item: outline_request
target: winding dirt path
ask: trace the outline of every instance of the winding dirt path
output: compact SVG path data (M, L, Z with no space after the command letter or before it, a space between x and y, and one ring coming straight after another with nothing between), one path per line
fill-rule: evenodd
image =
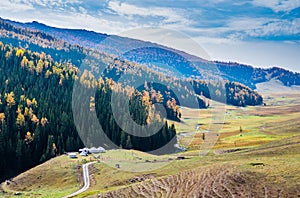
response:
M62 198L68 198L73 197L80 194L84 192L89 189L90 184L89 171L88 166L96 162L90 162L82 165L82 170L83 178L84 186L82 188L75 192L71 194L64 197Z

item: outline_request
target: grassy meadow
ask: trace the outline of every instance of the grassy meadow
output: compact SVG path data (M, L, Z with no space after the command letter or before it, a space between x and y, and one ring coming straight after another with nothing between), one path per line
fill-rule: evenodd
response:
M175 122L180 146L187 148L186 152L158 156L131 150L112 150L100 155L98 162L90 166L90 175L91 185L89 190L76 197L126 197L127 194L131 197L172 197L180 195L182 197L196 196L219 197L300 197L300 191L300 92L285 90L287 92L270 92L267 87L259 86L260 90L264 95L266 106L247 107L243 108L228 106L224 106L223 119L214 119L214 108L200 110L181 108L182 116L182 123ZM66 156L59 156L16 177L8 184L2 182L0 196L9 197L18 191L22 194L18 197L59 197L67 195L79 189L82 185L80 165L88 161L96 161L96 156L86 158L70 159ZM205 144L209 145L210 150L208 154L204 156L199 155L202 149ZM178 160L177 156L185 156L186 159ZM119 164L120 168L116 168L115 164ZM205 132L205 140L202 139Z

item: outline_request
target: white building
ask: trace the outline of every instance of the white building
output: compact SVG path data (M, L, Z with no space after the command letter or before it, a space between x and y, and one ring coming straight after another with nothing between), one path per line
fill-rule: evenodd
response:
M93 154L100 153L105 153L106 151L103 147L99 147L97 148L93 147L89 149L89 152Z
M79 149L79 153L95 154L101 153L105 153L107 151L102 147L97 147L99 148L93 147L89 148L87 148Z
M88 152L82 151L80 154L80 156L88 156Z
M69 158L77 158L77 157L76 153L70 153L68 154Z

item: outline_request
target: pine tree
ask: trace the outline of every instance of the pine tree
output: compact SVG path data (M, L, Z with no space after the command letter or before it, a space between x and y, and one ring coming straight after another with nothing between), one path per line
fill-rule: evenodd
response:
M121 131L120 143L120 147L123 148L127 147L126 146L126 140L127 142L126 137L126 135L124 131Z
M25 168L21 165L24 163L24 151L25 149L23 141L20 139L19 138L16 149L16 154L17 164L18 170L22 170Z
M131 136L129 135L127 135L126 146L127 149L132 149L133 146L132 145L131 140Z

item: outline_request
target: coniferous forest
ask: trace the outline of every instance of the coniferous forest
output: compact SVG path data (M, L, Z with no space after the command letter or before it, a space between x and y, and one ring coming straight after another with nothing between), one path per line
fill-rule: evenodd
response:
M51 57L43 53L38 53L16 48L0 43L0 80L2 89L0 95L0 154L1 158L0 165L1 176L10 176L4 174L9 172L12 174L23 171L47 160L66 151L75 151L84 146L78 134L74 123L71 106L73 85L75 81L81 81L82 85L88 89L89 81L84 77L88 72L83 73L81 78L78 77L79 73L78 69L70 63L60 63L53 61ZM157 149L169 142L176 134L174 126L168 127L167 122L163 123L164 127L157 133L147 138L142 138L127 134L118 126L113 117L110 106L110 99L112 92L119 92L120 96L130 96L130 112L133 119L140 124L146 124L151 119L155 119L147 111L151 103L149 98L146 93L125 91L122 87L117 88L113 88L115 83L110 79L103 80L102 78L97 81L95 85L97 89L94 100L90 101L91 111L95 110L104 131L111 140L118 146L129 149L136 149L144 151L149 151ZM156 121L163 122L159 117ZM101 146L92 144L89 146ZM88 134L93 132L86 131Z

